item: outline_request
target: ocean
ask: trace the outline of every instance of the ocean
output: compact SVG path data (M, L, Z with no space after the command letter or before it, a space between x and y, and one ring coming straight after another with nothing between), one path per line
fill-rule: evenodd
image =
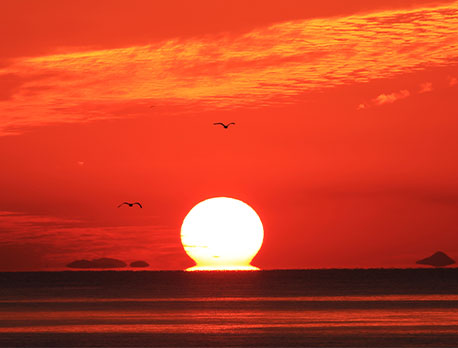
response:
M375 269L283 270L239 272L130 271L0 272L0 347L300 347L458 347L458 268L442 269Z

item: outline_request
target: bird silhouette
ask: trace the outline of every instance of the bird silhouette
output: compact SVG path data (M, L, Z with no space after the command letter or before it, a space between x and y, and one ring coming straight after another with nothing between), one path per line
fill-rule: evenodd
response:
M125 202L121 203L118 207L118 208L122 206L123 205L128 205L129 207L133 207L133 205L138 205L141 209L142 207L142 205L138 202L131 203L129 202Z
M218 123L214 123L214 125L220 125L224 127L226 129L231 125L235 125L235 123L233 122L227 124L227 125L221 122L216 122Z

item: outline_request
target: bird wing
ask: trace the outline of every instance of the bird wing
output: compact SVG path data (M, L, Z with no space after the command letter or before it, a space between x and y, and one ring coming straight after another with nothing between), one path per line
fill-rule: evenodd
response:
M141 209L142 207L142 206L139 202L136 202L132 204L137 204Z
M224 128L225 125L223 123L219 122L215 123L212 124L216 125L222 125Z
M126 202L121 203L119 206L118 204L118 208L125 204L129 205L128 204L130 203Z
M227 126L231 125L235 125L235 122L232 122L227 125Z

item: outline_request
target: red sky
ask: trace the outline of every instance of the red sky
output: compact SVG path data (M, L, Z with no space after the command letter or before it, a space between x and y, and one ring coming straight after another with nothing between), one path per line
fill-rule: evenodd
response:
M263 247L252 263L261 268L408 267L439 249L458 259L458 97L458 1L332 1L308 2L299 0L263 1L51 1L13 0L0 3L0 160L0 270L35 270L58 269L74 259L105 257L148 261L153 269L183 269L193 265L180 244L180 226L187 212L202 199L218 196L236 197L251 205L259 214L266 230ZM126 200L141 201L145 209L116 209L117 204ZM215 122L236 122L236 126L226 131L211 125Z

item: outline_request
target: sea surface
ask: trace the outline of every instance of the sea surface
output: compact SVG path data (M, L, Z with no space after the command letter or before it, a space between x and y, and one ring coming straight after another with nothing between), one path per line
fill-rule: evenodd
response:
M0 273L0 347L239 347L243 346L282 347L458 347L458 268L443 269L292 270L239 272L99 271L34 272Z

